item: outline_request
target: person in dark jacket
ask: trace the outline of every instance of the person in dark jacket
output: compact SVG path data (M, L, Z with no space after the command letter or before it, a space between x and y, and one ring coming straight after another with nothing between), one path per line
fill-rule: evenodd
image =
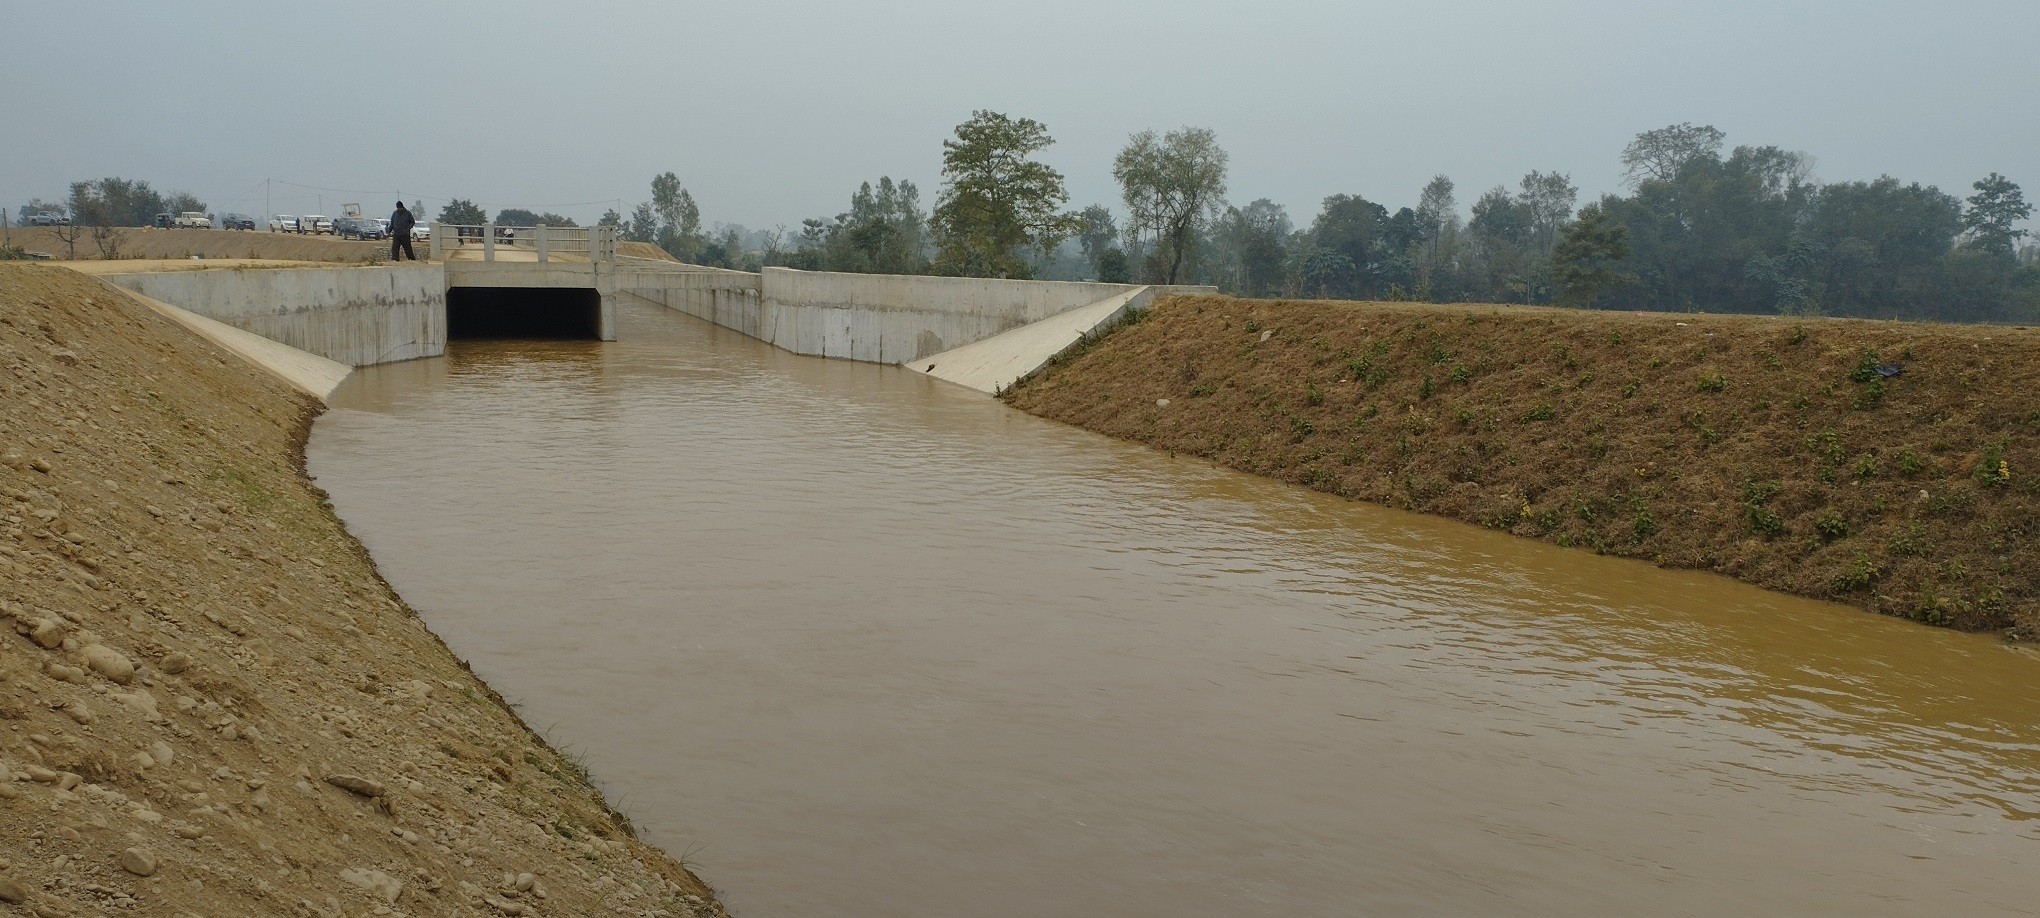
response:
M391 261L402 260L398 252L410 257L413 262L417 260L412 244L412 232L415 225L415 219L402 201L398 201L390 220L391 248Z

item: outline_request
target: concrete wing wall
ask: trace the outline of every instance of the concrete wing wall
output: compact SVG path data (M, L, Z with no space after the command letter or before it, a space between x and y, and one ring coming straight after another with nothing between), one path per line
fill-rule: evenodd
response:
M437 265L264 269L227 269L100 275L103 279L143 295L339 363L357 366L434 356L444 353L446 338L444 269Z
M900 364L993 336L1087 304L1129 292L1134 286L1098 283L816 272L767 267L761 276L761 337L796 353Z
M771 267L758 274L688 266L623 267L616 276L618 290L747 334L796 353L904 365L1109 300L1124 300L1140 291L1214 293L1216 288L1188 286L1156 287L1102 283L817 272Z

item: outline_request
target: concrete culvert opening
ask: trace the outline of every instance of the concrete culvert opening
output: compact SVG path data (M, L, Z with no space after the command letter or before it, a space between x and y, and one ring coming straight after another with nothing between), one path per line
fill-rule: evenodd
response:
M590 288L453 287L447 291L447 335L449 339L510 338L547 339L600 339L601 294Z

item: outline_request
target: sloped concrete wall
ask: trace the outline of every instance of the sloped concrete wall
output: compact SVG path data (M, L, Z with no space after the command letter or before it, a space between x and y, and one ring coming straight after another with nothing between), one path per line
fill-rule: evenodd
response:
M142 295L348 366L360 366L441 355L446 343L445 272L440 265L196 270L98 275L103 279Z
M758 275L709 269L683 274L645 274L619 279L619 289L763 340L795 353L900 365L982 340L1077 308L1139 291L1140 285L817 272L770 267ZM1212 287L1152 287L1157 292L1216 292Z
M811 272L767 267L761 277L761 337L796 353L900 364L974 342L1078 307L1129 292L1134 286L1098 283Z

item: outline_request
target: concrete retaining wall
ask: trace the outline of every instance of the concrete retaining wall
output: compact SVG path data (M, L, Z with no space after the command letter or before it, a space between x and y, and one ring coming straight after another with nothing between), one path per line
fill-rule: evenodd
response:
M1078 308L1140 290L1137 285L818 272L768 267L760 275L705 269L697 273L622 279L619 286L634 294L761 339L795 353L895 364L902 364L972 343ZM1212 287L1153 287L1158 292L1216 292Z
M351 367L441 355L446 345L445 272L440 265L383 266L264 269L223 269L99 275L103 279L143 295Z
M669 270L635 272L619 271L617 283L619 290L652 302L758 338L763 339L760 276L753 273L704 268L683 273Z

